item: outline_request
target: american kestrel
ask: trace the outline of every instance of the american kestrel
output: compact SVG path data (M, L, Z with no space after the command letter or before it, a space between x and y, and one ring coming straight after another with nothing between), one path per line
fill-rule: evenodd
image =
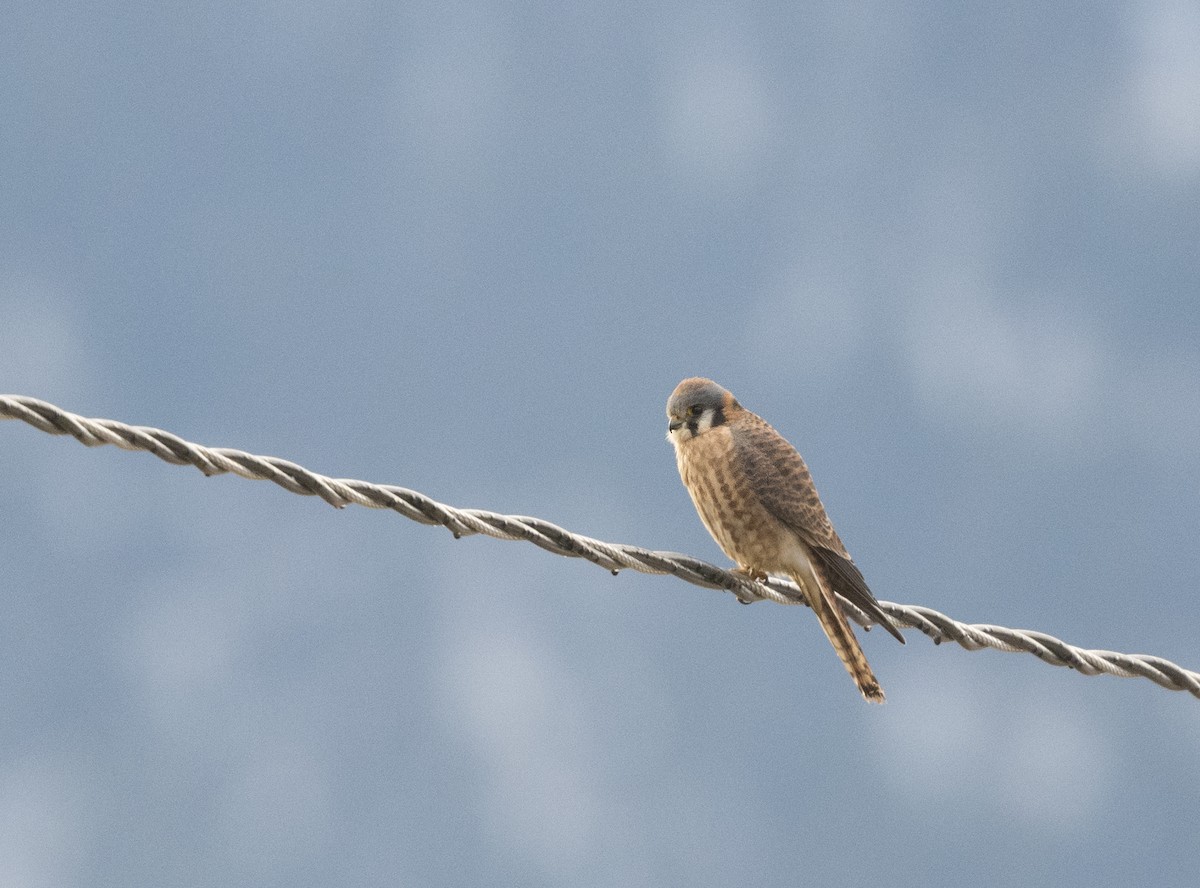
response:
M668 437L674 446L680 475L706 528L725 553L737 563L737 571L758 580L770 574L787 575L799 586L834 648L867 701L883 703L885 696L834 593L842 594L903 643L905 639L879 605L830 522L803 459L794 447L760 417L742 407L730 392L707 378L688 378L678 385L667 402Z

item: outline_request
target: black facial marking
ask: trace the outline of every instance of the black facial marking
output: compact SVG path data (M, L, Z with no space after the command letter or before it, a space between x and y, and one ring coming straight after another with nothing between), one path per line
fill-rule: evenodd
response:
M692 436L699 434L701 421L704 417L706 411L698 405L695 406L700 412L693 416L690 408L688 412L689 416L686 424ZM709 409L711 409L711 422L707 428L714 428L725 423L726 419L723 406L717 406Z

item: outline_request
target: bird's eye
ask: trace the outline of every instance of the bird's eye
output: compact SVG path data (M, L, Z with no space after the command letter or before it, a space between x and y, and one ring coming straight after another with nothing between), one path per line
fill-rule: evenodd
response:
M700 415L702 412L702 408L698 405L692 405L688 407L686 412L688 417L694 417Z

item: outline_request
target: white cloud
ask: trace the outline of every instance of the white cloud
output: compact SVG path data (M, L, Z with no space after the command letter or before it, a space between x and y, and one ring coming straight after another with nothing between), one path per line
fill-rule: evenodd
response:
M338 588L336 560L330 555L348 529L285 516L272 519L271 533L263 533L255 525L265 513L253 508L232 512L223 511L220 501L204 498L181 513L189 518L186 529L166 523L174 540L187 540L190 549L133 569L122 629L114 639L115 654L141 702L151 730L188 751L212 741L212 733L240 723L248 694L256 693L246 677L259 671L258 661L287 628L323 612L323 596ZM265 726L265 713L258 713L258 723ZM155 521L156 532L166 522Z
M1044 303L1005 305L989 291L989 284L968 274L932 282L925 295L912 301L904 321L905 350L917 389L926 401L972 422L997 418L1006 423L1018 422L1037 435L1066 431L1088 416L1098 400L1104 356L1102 347L1083 319Z
M872 332L869 318L857 291L838 276L836 269L813 267L807 264L804 269L794 268L782 276L765 298L758 302L745 331L746 351L770 377L817 379L822 376L835 377L843 371L846 363L862 359L862 350Z
M885 761L881 771L888 774L911 794L937 800L952 798L961 791L948 776L960 775L963 780L977 769L988 746L987 708L981 702L966 670L959 670L949 676L942 674L921 686L920 666L894 671L888 681L893 703L877 734L881 756Z
M1005 687L988 675L986 665L960 664L950 676L930 661L927 666L913 665L891 679L892 698L904 703L888 713L878 734L882 769L908 794L934 804L971 797L997 813L1013 813L1029 833L1083 834L1111 807L1114 755L1102 729L1083 705L1065 704L1059 683L1034 676L1016 686ZM925 668L938 671L923 677L918 673Z
M709 753L706 742L682 733L680 704L663 685L657 671L660 664L646 647L657 645L654 631L629 604L605 595L615 581L585 564L569 564L569 570L594 579L571 586L567 593L583 603L571 606L572 625L558 625L550 615L561 605L548 578L558 575L544 554L521 546L471 541L446 560L436 600L446 602L440 638L439 692L446 721L476 764L479 779L470 804L481 813L497 852L540 870L549 882L594 885L659 885L666 874L701 882L733 878L767 854L767 836L753 829L740 836L733 852L724 842L730 823L753 823L767 819L762 799L750 792L752 757L742 756L715 772L696 767Z
M926 409L963 426L1003 430L1029 441L1058 446L1134 448L1152 456L1188 454L1200 428L1200 352L1188 339L1161 345L1154 353L1130 346L1120 329L1106 329L1104 305L1088 298L1084 283L1067 279L1043 286L1034 283L1014 290L1011 276L998 275L997 246L1007 221L1017 212L986 172L969 166L944 170L922 190L926 204L918 210L910 237L911 266L899 269L899 290L909 294L897 310L894 331L901 361Z
M1181 739L1181 745L1187 750L1200 750L1200 711L1194 706L1172 706L1168 712L1168 721L1165 729L1173 733ZM1184 755L1177 763L1181 779L1189 781L1200 791L1200 755Z
M663 113L665 148L672 167L698 182L708 184L729 184L741 182L757 168L769 140L773 104L754 48L748 40L735 38L740 29L723 25L699 34L689 34L676 52L665 73L666 92Z
M568 564L568 573L593 578L555 590L550 577L560 576L553 558L525 546L466 541L447 559L433 600L444 601L436 691L450 732L460 739L480 778L469 803L481 814L497 852L540 870L548 882L608 886L638 886L672 881L694 882L733 881L769 853L770 829L743 830L733 848L726 841L730 823L765 823L770 815L755 791L754 755L740 755L714 772L703 765L713 753L707 739L691 736L686 702L671 694L654 651L661 642L641 609L611 594L613 580L586 564ZM554 620L563 594L571 596L568 626ZM740 708L723 701L712 718L726 719ZM689 700L703 706L706 694L699 692Z
M601 801L593 779L596 751L592 746L595 719L567 667L571 659L555 650L555 634L537 626L535 615L525 616L524 597L531 590L547 590L545 556L510 543L488 546L483 540L470 540L455 546L440 568L442 590L436 599L447 603L441 632L438 694L450 721L472 751L483 778L478 802L496 846L531 862L556 882L576 877L597 844Z
M1200 170L1200 120L1196 117L1200 106L1200 7L1188 0L1142 3L1136 8L1132 52L1132 65L1120 93L1112 103L1113 111L1106 115L1104 142L1112 147L1116 157L1172 178L1196 175Z
M491 614L497 619L475 620L453 626L443 652L448 662L440 672L446 681L445 694L457 709L457 720L469 733L469 739L487 775L487 802L493 831L500 844L514 846L553 876L566 877L585 861L597 840L597 801L590 777L590 735L580 693L572 687L559 659L514 619Z
M287 868L289 862L317 854L329 832L330 811L326 762L319 759L293 736L273 743L260 743L254 748L241 751L240 757L230 763L222 787L220 827L216 836L219 854L231 856L245 875L264 879Z
M1110 406L1108 410L1120 430L1150 454L1168 459L1177 466L1182 456L1195 453L1195 443L1200 437L1200 352L1193 348L1170 348L1155 353L1124 356L1112 371L1112 382L1106 398Z
M89 377L83 352L83 338L73 309L54 288L39 280L12 282L0 296L0 315L4 324L4 346L0 351L0 374L6 393L24 394L49 400L79 400L79 388Z
M80 883L81 867L85 859L90 818L82 784L83 773L69 763L50 756L40 756L12 762L0 774L0 884L25 888L36 888Z
M1101 738L1102 728L1092 721L1083 705L1064 705L1059 693L1048 682L1040 689L1036 684L1025 693L1022 701L1010 700L1013 717L1004 728L994 727L989 736L1003 741L995 762L997 773L996 788L1008 809L1018 814L1025 823L1063 834L1077 831L1098 813L1107 810L1112 780L1112 752Z
M966 274L935 281L907 306L898 330L901 350L914 384L926 407L967 427L1003 427L1006 432L1019 432L1029 440L1064 447L1133 449L1153 458L1178 459L1193 452L1192 444L1200 433L1200 351L1189 345L1177 345L1152 353L1127 350L1122 342L1102 332L1093 316L1055 300L1023 300L1007 304L995 294L996 285L981 276Z
M422 29L413 48L404 55L398 74L398 88L401 105L396 119L404 140L417 146L433 171L440 169L456 176L476 167L493 152L493 134L507 106L509 40L504 24L477 7L461 8Z
M182 739L188 737L197 720L206 718L214 701L223 697L234 683L237 660L247 635L247 607L232 599L254 585L251 577L242 572L210 562L193 566L180 565L168 573L145 578L145 601L136 611L120 648L124 661L140 686L160 728Z

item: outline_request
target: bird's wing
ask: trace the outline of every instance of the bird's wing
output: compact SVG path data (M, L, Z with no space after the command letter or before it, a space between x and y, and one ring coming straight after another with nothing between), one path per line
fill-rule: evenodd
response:
M905 644L905 639L888 614L883 611L874 595L869 589L860 571L851 559L825 547L810 544L810 549L825 569L834 589L839 592L863 611L901 643Z
M761 418L751 413L746 419L732 425L736 446L735 451L744 471L765 508L775 517L795 532L820 562L835 589L903 643L903 637L888 615L882 610L860 571L851 559L827 516L804 460L795 448Z

